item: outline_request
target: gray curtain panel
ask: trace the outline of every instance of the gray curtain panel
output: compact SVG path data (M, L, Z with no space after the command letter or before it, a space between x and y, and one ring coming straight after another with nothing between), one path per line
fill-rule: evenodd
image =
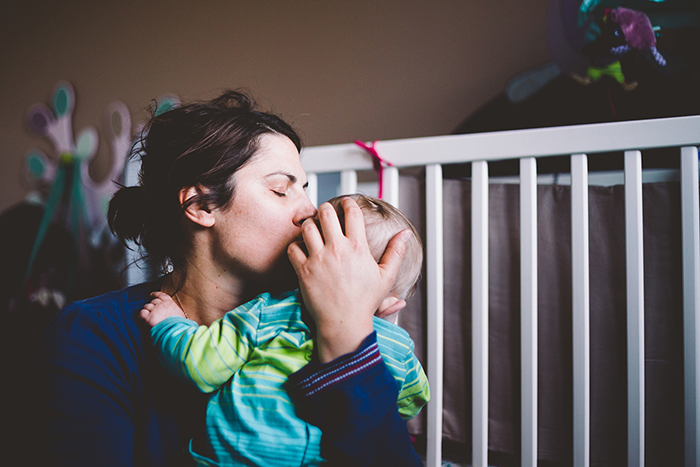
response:
M646 465L683 465L683 360L680 191L679 183L656 183L643 186L645 296ZM591 355L591 461L594 466L625 465L627 453L626 324L624 186L589 188ZM538 455L541 460L570 464L573 457L571 239L570 186L542 185L538 189ZM489 197L489 449L494 453L518 456L520 441L520 357L519 186L507 184L490 184ZM471 439L471 186L468 180L444 180L445 337L444 439L457 443L469 459ZM417 355L427 369L426 346L425 283L401 313L399 323L415 339ZM423 174L402 174L400 208L411 218L425 239L425 188ZM409 424L412 434L425 434L425 412Z

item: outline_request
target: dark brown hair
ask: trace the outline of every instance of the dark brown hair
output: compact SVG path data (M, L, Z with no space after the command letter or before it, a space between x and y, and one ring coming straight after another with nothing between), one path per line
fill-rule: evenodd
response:
M234 195L233 175L257 152L260 137L265 134L278 134L286 136L301 150L301 141L295 130L278 116L258 110L253 100L242 92L228 91L213 100L177 106L157 115L155 104L151 109L151 116L130 156L140 158L139 186L123 187L113 196L109 206L108 217L110 229L124 244L129 239L146 249L151 260L164 272L170 263L174 268L182 264L184 252L184 238L180 222L186 207L196 204L206 209L227 208ZM190 187L201 187L197 194L181 205L179 199L180 190Z

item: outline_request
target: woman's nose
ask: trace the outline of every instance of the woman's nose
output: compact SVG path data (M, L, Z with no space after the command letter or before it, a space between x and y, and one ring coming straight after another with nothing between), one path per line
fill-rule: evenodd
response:
M294 218L294 223L297 227L301 227L302 223L307 219L316 216L317 210L306 194L300 200L300 205Z

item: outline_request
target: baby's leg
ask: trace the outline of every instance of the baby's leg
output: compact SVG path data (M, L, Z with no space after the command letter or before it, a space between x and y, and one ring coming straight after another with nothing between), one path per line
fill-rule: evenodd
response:
M161 292L154 292L150 295L154 297L152 301L146 304L140 312L140 316L152 327L156 325L167 318L175 316L184 318L185 316L182 310L168 294Z

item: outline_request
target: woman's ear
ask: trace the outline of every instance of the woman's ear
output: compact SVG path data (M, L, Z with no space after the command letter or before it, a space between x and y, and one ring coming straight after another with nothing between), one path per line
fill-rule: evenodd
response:
M203 206L198 203L192 203L185 209L185 216L194 223L203 227L212 227L215 222L215 216L207 206ZM203 192L202 186L194 186L181 189L179 193L179 201L181 205L184 205L186 201Z

